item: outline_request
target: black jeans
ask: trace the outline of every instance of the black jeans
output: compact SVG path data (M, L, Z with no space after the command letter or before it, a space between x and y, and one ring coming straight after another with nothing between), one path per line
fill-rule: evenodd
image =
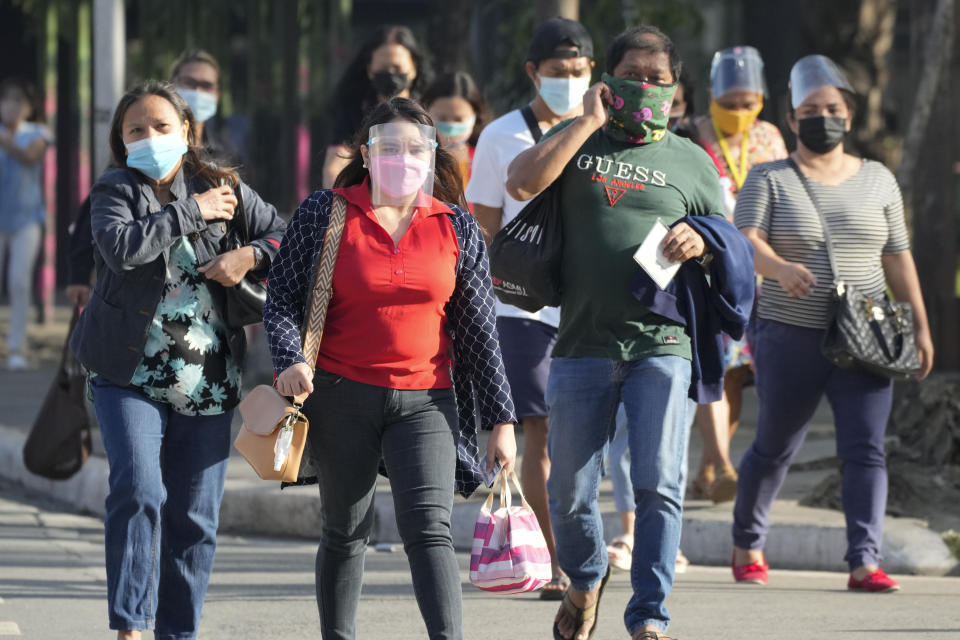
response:
M316 589L323 638L351 639L356 636L356 615L361 591L365 550L374 521L373 499L380 460L384 461L390 480L398 528L409 561L416 598L431 639L458 639L462 637L461 581L450 530L455 480L457 411L453 389L397 390L359 383L318 369L314 378L314 390L303 409L310 422L308 439L318 463L321 504L323 519L321 541L316 560Z

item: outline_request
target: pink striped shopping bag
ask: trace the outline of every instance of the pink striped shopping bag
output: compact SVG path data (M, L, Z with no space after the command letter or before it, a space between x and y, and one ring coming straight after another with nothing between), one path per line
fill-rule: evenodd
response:
M512 594L533 591L541 588L551 580L552 574L550 558L545 539L535 515L523 496L515 474L511 471L509 475L520 496L521 505L511 506L511 494L507 474L501 473L500 509L491 512L495 492L491 492L481 509L476 522L470 564L470 582L481 589L500 594Z

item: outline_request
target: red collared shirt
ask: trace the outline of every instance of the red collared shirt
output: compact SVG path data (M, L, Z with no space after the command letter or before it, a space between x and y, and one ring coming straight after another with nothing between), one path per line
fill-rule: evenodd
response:
M445 306L454 291L459 248L455 230L447 215L451 209L434 198L429 207L418 207L408 229L397 244L375 218L370 199L369 183L334 190L348 201L344 231L333 276L333 295L327 315L317 363L318 367L358 382L396 389L451 388L450 363L451 340L446 328Z

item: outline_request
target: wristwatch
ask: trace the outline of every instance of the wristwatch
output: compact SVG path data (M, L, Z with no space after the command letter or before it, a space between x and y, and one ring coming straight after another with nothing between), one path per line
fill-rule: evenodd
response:
M266 260L266 255L260 247L255 245L251 245L254 252L255 262L254 266L254 270L258 270L265 264Z

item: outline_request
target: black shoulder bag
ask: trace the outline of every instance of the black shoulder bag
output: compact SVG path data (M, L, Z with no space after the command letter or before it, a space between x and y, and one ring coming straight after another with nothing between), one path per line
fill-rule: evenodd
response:
M922 370L916 345L912 305L906 302L894 302L884 293L881 300L873 300L843 280L831 241L827 220L805 176L791 157L789 162L799 178L821 220L829 261L836 285L831 316L821 347L822 354L837 366L843 368L857 367L875 374L894 379L909 379Z
M238 284L232 287L225 287L225 322L230 328L239 329L247 325L262 322L262 313L266 298L266 286L262 277L256 277L249 271ZM248 245L250 241L240 185L238 183L235 193L238 200L234 215L229 226L225 243L228 251L235 250Z
M559 215L558 189L555 182L525 205L517 215L494 236L490 246L490 267L494 292L501 301L533 313L545 306L557 306L560 302L560 278L563 240L562 225ZM541 138L542 134L535 116L528 104L521 112L535 142Z

